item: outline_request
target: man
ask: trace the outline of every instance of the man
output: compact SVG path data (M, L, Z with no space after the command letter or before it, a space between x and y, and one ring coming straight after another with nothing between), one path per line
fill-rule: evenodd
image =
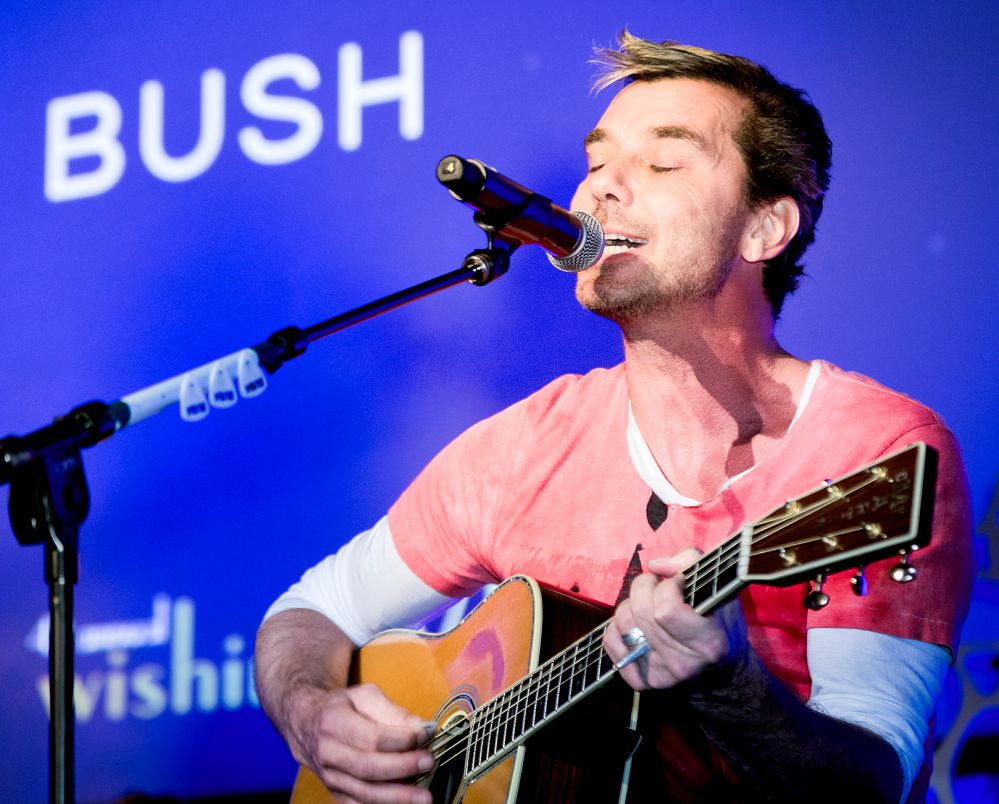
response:
M372 687L344 687L352 651L380 629L418 619L482 585L519 572L618 608L603 644L614 661L629 653L623 635L647 640L650 652L621 671L630 686L682 695L682 715L721 758L699 754L669 781L668 794L689 800L854 798L892 801L925 795L928 722L967 607L971 574L969 506L957 446L934 413L897 393L821 361L803 362L779 348L773 323L802 270L798 261L813 237L828 180L830 145L818 113L806 98L748 60L684 46L640 40L624 32L619 50L602 54L610 69L600 84L625 83L585 142L589 169L572 202L602 222L608 244L600 263L578 274L577 297L585 307L621 325L626 357L622 366L558 380L522 402L470 429L437 456L380 523L305 575L270 611L258 637L257 676L262 703L300 762L313 769L340 800L426 802L427 793L397 782L431 766L424 725ZM752 587L714 616L701 617L682 601L682 571L698 555L787 500L919 439L940 450L940 467L932 543L918 554L919 580L905 586L888 581L885 561L868 568L870 594L856 597L844 572L827 580L834 603L816 612L802 606L803 588Z

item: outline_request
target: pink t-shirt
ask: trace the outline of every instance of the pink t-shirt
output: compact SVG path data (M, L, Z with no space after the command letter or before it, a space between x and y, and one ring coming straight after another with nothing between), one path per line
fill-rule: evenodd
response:
M954 647L967 609L973 574L970 507L965 476L956 442L935 412L867 378L822 362L808 405L776 448L748 472L711 499L692 506L669 505L665 520L654 530L647 512L651 491L636 470L627 442L629 405L623 365L557 379L533 395L469 429L447 447L425 468L389 512L389 524L399 553L419 578L444 595L461 596L517 573L613 606L621 598L625 580L644 570L650 557L670 555L691 544L705 551L788 500L915 441L924 441L939 450L940 460L931 544L911 557L920 574L914 582L899 585L886 577L892 558L868 566L869 595L860 598L851 592L849 570L830 577L825 588L833 602L816 613L804 608L805 584L782 588L753 585L741 594L751 644L769 669L804 701L810 692L805 635L808 627L852 627Z

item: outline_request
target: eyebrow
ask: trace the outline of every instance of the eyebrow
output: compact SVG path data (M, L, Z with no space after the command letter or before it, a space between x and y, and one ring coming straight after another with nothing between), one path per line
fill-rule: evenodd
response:
M716 151L709 141L702 135L689 127L678 125L655 126L650 131L653 136L658 139L677 139L689 141L701 150L712 155ZM584 148L603 141L608 138L608 132L601 128L595 128L587 134L584 140Z
M652 132L655 137L660 138L680 139L692 142L699 149L708 153L714 153L714 149L709 141L702 135L698 132L685 126L673 125L653 127Z

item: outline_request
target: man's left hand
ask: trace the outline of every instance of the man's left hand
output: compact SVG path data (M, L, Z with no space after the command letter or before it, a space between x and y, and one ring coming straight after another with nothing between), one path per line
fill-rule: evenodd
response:
M637 577L632 584L629 598L619 606L604 638L604 647L615 662L620 661L634 648L625 645L624 636L638 627L651 648L641 659L621 669L623 679L635 690L665 689L696 676L708 667L734 660L746 646L746 629L740 603L736 599L708 617L697 614L683 599L684 571L700 554L693 548L689 548L671 557L652 559L649 563L649 572Z

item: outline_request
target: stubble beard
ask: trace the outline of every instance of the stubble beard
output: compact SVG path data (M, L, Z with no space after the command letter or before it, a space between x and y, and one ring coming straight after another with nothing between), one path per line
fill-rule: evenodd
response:
M684 244L661 266L646 265L640 274L624 278L619 275L624 272L603 266L588 292L577 282L577 300L585 309L619 324L624 325L652 315L666 319L690 303L715 298L722 290L732 271L741 233L741 221L730 220L715 237L707 240L715 246L707 253L694 242Z

